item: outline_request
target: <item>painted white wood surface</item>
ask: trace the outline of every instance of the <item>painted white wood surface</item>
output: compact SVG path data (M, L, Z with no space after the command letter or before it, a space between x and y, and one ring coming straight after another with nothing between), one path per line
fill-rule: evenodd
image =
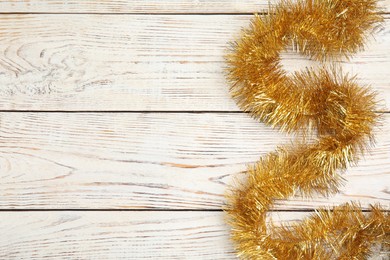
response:
M40 0L0 1L0 110L21 112L0 112L0 223L0 259L235 259L233 247L229 240L229 228L224 223L224 214L220 210L225 201L223 195L234 176L239 176L248 164L292 138L253 120L245 113L225 113L239 110L229 96L224 74L224 54L229 42L239 36L240 29L248 24L253 12L262 12L275 2L263 0L114 0L68 0L62 1ZM345 174L346 183L339 194L330 198L303 199L299 197L276 203L277 210L306 210L353 200L361 201L363 207L376 202L390 206L390 114L386 114L377 136L377 144L363 160ZM378 110L389 111L390 97L390 55L390 17L387 13L384 29L376 35L376 41L369 41L366 50L343 64L345 70L358 75L359 83L372 85L383 101ZM312 64L304 58L290 52L283 55L285 67L291 71ZM275 221L296 221L308 212L272 212ZM380 4L384 12L389 12L390 0L381 0ZM92 113L44 113L52 111L96 111ZM388 259L389 252L383 252L372 259ZM183 113L183 111L214 111L214 113ZM115 211L86 211L82 209L110 209ZM154 113L174 110L180 113ZM46 211L58 208L66 211ZM135 113L147 110L153 113ZM136 211L120 211L129 208Z
M0 217L0 229L3 233L0 237L0 259L7 259L129 259L208 259L212 260L227 259L236 259L229 237L228 228L224 223L225 215L221 212L84 212L66 211L64 212L1 212ZM284 223L293 223L308 215L308 213L294 212L275 212L269 215L275 224ZM386 259L387 252L376 252L372 260Z
M228 185L232 183L232 178L245 170L247 164L254 162L262 155L275 149L277 145L287 144L292 138L253 120L248 114L236 113L47 113L7 113L0 113L0 160L2 166L0 173L0 208L11 208L59 208L63 209L76 208L113 208L220 209L224 202L224 193ZM311 209L323 205L331 205L358 199L364 207L371 203L379 202L389 205L390 175L390 114L385 114L383 127L377 136L377 145L358 166L351 168L345 176L347 182L338 195L328 198L303 199L298 197L292 200L279 202L277 209Z
M89 15L70 15L48 14L20 15L1 15L0 24L1 37L0 42L0 110L73 110L100 111L104 110L145 111L240 111L228 94L229 85L225 79L225 65L223 57L229 42L238 37L241 28L249 23L250 15ZM370 40L366 51L359 53L343 65L345 70L357 75L359 82L363 84L369 84L378 92L381 99L390 105L390 56L389 52L390 40L390 24L387 19L384 29L376 35L376 41ZM311 64L297 54L288 53L283 55L285 67L291 70ZM389 110L382 104L379 110Z
M45 0L2 0L0 3L0 12L24 12L28 13L35 12L41 13L42 12L61 13L65 12L76 13L86 13L90 12L95 13L181 13L245 13L261 12L268 9L269 5L273 5L280 1L270 0L65 0L61 1ZM389 10L390 0L379 0L379 6L385 11Z

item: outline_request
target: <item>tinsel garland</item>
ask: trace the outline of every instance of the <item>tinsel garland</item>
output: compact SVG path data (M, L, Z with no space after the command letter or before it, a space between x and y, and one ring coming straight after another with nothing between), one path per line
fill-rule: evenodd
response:
M375 112L376 102L375 94L367 88L358 85L354 77L346 76L334 65L315 70L309 69L289 74L282 68L280 53L293 43L299 53L318 61L336 61L350 56L363 48L365 39L383 22L375 0L300 0L292 2L283 1L264 16L255 16L249 29L244 30L241 38L233 44L227 57L228 69L232 95L242 109L249 112L255 118L271 126L286 132L299 131L306 136L315 133L317 137L315 142L303 141L296 145L286 145L269 154L247 170L247 178L229 192L227 208L228 221L232 228L232 238L236 245L238 255L245 259L276 259L280 260L311 259L366 259L370 254L374 245L385 247L390 245L390 218L388 213L378 205L372 206L369 212L363 213L358 203L348 203L337 207L320 209L296 225L273 226L266 221L267 214L276 200L287 199L297 193L309 196L316 194L328 196L337 193L343 180L341 175L351 163L355 163L373 140L373 127L378 123L378 116Z

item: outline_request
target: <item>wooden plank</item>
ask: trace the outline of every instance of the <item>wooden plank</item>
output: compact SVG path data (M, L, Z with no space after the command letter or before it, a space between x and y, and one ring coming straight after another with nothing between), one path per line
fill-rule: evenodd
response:
M287 144L292 137L277 132L250 118L248 114L228 113L89 113L0 113L0 209L66 209L105 208L118 209L131 208L135 209L148 208L177 209L220 209L225 202L224 195L228 185L232 185L232 178L245 170L247 165L258 160L260 156L275 149L277 145ZM298 197L277 203L277 209L312 209L324 205L334 205L353 200L360 201L363 206L377 202L389 205L390 165L390 113L384 116L384 124L377 137L377 145L358 166L351 168L345 176L347 182L339 194L328 199L320 197L311 200Z
M224 71L226 65L223 59L228 43L239 35L240 28L248 23L251 16L219 15L204 16L200 15L156 15L152 16L138 15L0 15L0 38L0 110L47 110L100 111L104 110L127 111L233 111L239 110L230 97ZM387 19L384 29L376 37L377 41L369 43L366 51L358 54L350 61L344 63L345 71L358 74L358 80L363 84L371 84L385 102L390 103L390 54L388 50L390 43L390 23ZM284 56L284 63L290 70L303 68L309 64L306 59L288 51ZM389 110L382 105L381 110Z
M0 212L0 229L2 233L0 240L0 259L44 259L48 258L75 259L200 259L234 259L233 247L229 240L228 227L224 225L223 214L219 212L73 212Z
M231 0L167 0L129 0L125 1L119 0L69 0L65 1L37 0L32 1L28 0L10 0L6 1L2 0L0 4L0 13L16 12L33 13L49 12L52 13L62 13L66 12L73 13L245 13L262 12L268 9L269 5L272 5L280 1L258 0L247 0L243 1ZM389 11L390 0L380 0L379 4L385 11Z
M205 259L236 259L232 243L229 239L229 227L224 224L225 213L221 212L85 212L66 211L64 212L0 212L0 229L2 233L0 240L0 259L44 259L48 258L85 259ZM275 223L292 223L301 219L309 213L297 212L275 212L270 215ZM386 252L376 251L372 259L386 259Z

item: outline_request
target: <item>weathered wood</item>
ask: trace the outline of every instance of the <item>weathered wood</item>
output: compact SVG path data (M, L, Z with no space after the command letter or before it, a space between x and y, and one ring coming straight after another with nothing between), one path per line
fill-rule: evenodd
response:
M223 224L223 214L219 212L73 212L0 212L0 229L3 233L0 237L0 259L44 259L48 258L75 259L200 259L234 259L233 247L229 240L228 227Z
M247 114L236 113L4 113L0 114L0 209L22 209L26 211L0 211L0 259L42 259L46 258L81 259L236 259L222 212L181 211L27 211L32 209L220 209L225 200L223 195L235 176L245 171L247 165L291 138L252 120ZM240 28L248 24L251 12L267 10L269 1L263 0L195 0L130 0L124 1L86 0L51 1L47 0L0 1L0 110L133 111L239 111L230 97L224 75L224 54L229 42L239 35ZM376 202L389 206L390 162L390 114L386 114L377 139L377 145L358 166L351 168L346 175L346 184L339 194L328 199L317 197L311 200L298 197L277 203L276 210L310 209L356 200L364 207ZM388 49L390 42L390 22L386 20L385 27L368 46L367 50L344 64L345 70L358 74L358 80L364 84L371 84L385 102L390 103L390 56ZM291 51L284 56L284 65L291 71L311 63ZM271 212L274 221L296 221L309 213L295 212ZM389 12L390 0L381 0L383 12ZM386 259L385 252L372 259ZM390 111L382 105L379 110Z
M234 113L203 113L199 114L171 113L0 113L0 208L7 209L17 208L26 209L112 208L216 209L220 209L224 202L224 194L233 177L246 169L246 165L255 161L267 152L274 150L276 146L288 143L292 137L280 133L253 120L248 114ZM357 199L364 207L371 203L380 202L389 206L390 154L390 114L385 115L383 128L378 134L376 146L358 166L351 168L345 176L346 184L337 195L328 199L319 197L311 200L297 197L288 201L277 202L277 209L310 209L325 205L333 205Z
M234 249L229 237L229 227L224 224L225 213L220 212L86 212L64 211L66 212L0 212L0 229L3 233L0 237L0 259L44 259L48 258L65 259L218 259L236 259ZM309 213L295 212L273 212L270 216L275 223L292 223L300 220ZM374 257L369 259L386 259L386 252L380 252L376 251Z
M226 52L227 43L239 35L240 28L248 23L251 16L223 15L179 15L175 16L163 15L148 16L142 15L0 15L0 110L75 110L94 111L111 110L154 111L158 110L189 111L235 111L239 110L228 94L228 84L225 80L223 56ZM366 51L358 54L344 65L346 71L357 73L359 82L363 84L371 84L385 102L390 103L390 55L388 49L390 42L390 24L387 19L385 27L376 37L376 42L370 40ZM284 62L289 71L303 67L309 63L297 54L286 53ZM240 6L239 1L229 1ZM387 110L383 105L380 109Z
M0 4L0 12L24 12L31 13L35 12L42 13L40 12L61 13L65 12L76 13L165 13L243 13L262 12L270 6L280 1L258 0L247 0L243 1L233 0L146 0L129 0L125 1L117 0L69 0L63 1L41 0L10 0L6 1L2 0ZM390 0L380 0L379 3L384 11L389 11Z

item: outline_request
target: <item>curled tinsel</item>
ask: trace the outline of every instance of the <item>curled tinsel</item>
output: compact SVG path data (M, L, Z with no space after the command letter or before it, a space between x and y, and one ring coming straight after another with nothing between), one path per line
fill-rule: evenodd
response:
M369 255L373 244L388 245L390 240L390 223L389 214L381 210L380 206L372 206L370 213L364 214L356 203L345 204L332 209L320 209L314 215L291 227L269 227L266 223L266 214L276 199L286 199L298 192L309 196L315 193L330 195L337 192L342 180L341 174L351 162L355 163L373 138L372 130L377 122L377 115L374 111L376 105L375 96L369 89L358 85L353 77L343 76L336 66L329 68L324 67L316 71L308 70L297 72L290 76L284 71L280 63L280 53L293 41L299 52L315 60L322 61L346 57L363 48L365 37L379 26L382 18L378 13L375 0L299 0L292 3L284 1L263 17L255 16L250 28L244 31L241 40L232 44L232 50L227 57L232 95L243 110L248 111L256 118L272 126L288 132L314 130L318 135L318 142L282 147L264 157L247 171L247 180L237 189L233 190L229 196L226 210L229 215L229 222L232 227L232 238L236 243L239 256L249 259L365 259Z

